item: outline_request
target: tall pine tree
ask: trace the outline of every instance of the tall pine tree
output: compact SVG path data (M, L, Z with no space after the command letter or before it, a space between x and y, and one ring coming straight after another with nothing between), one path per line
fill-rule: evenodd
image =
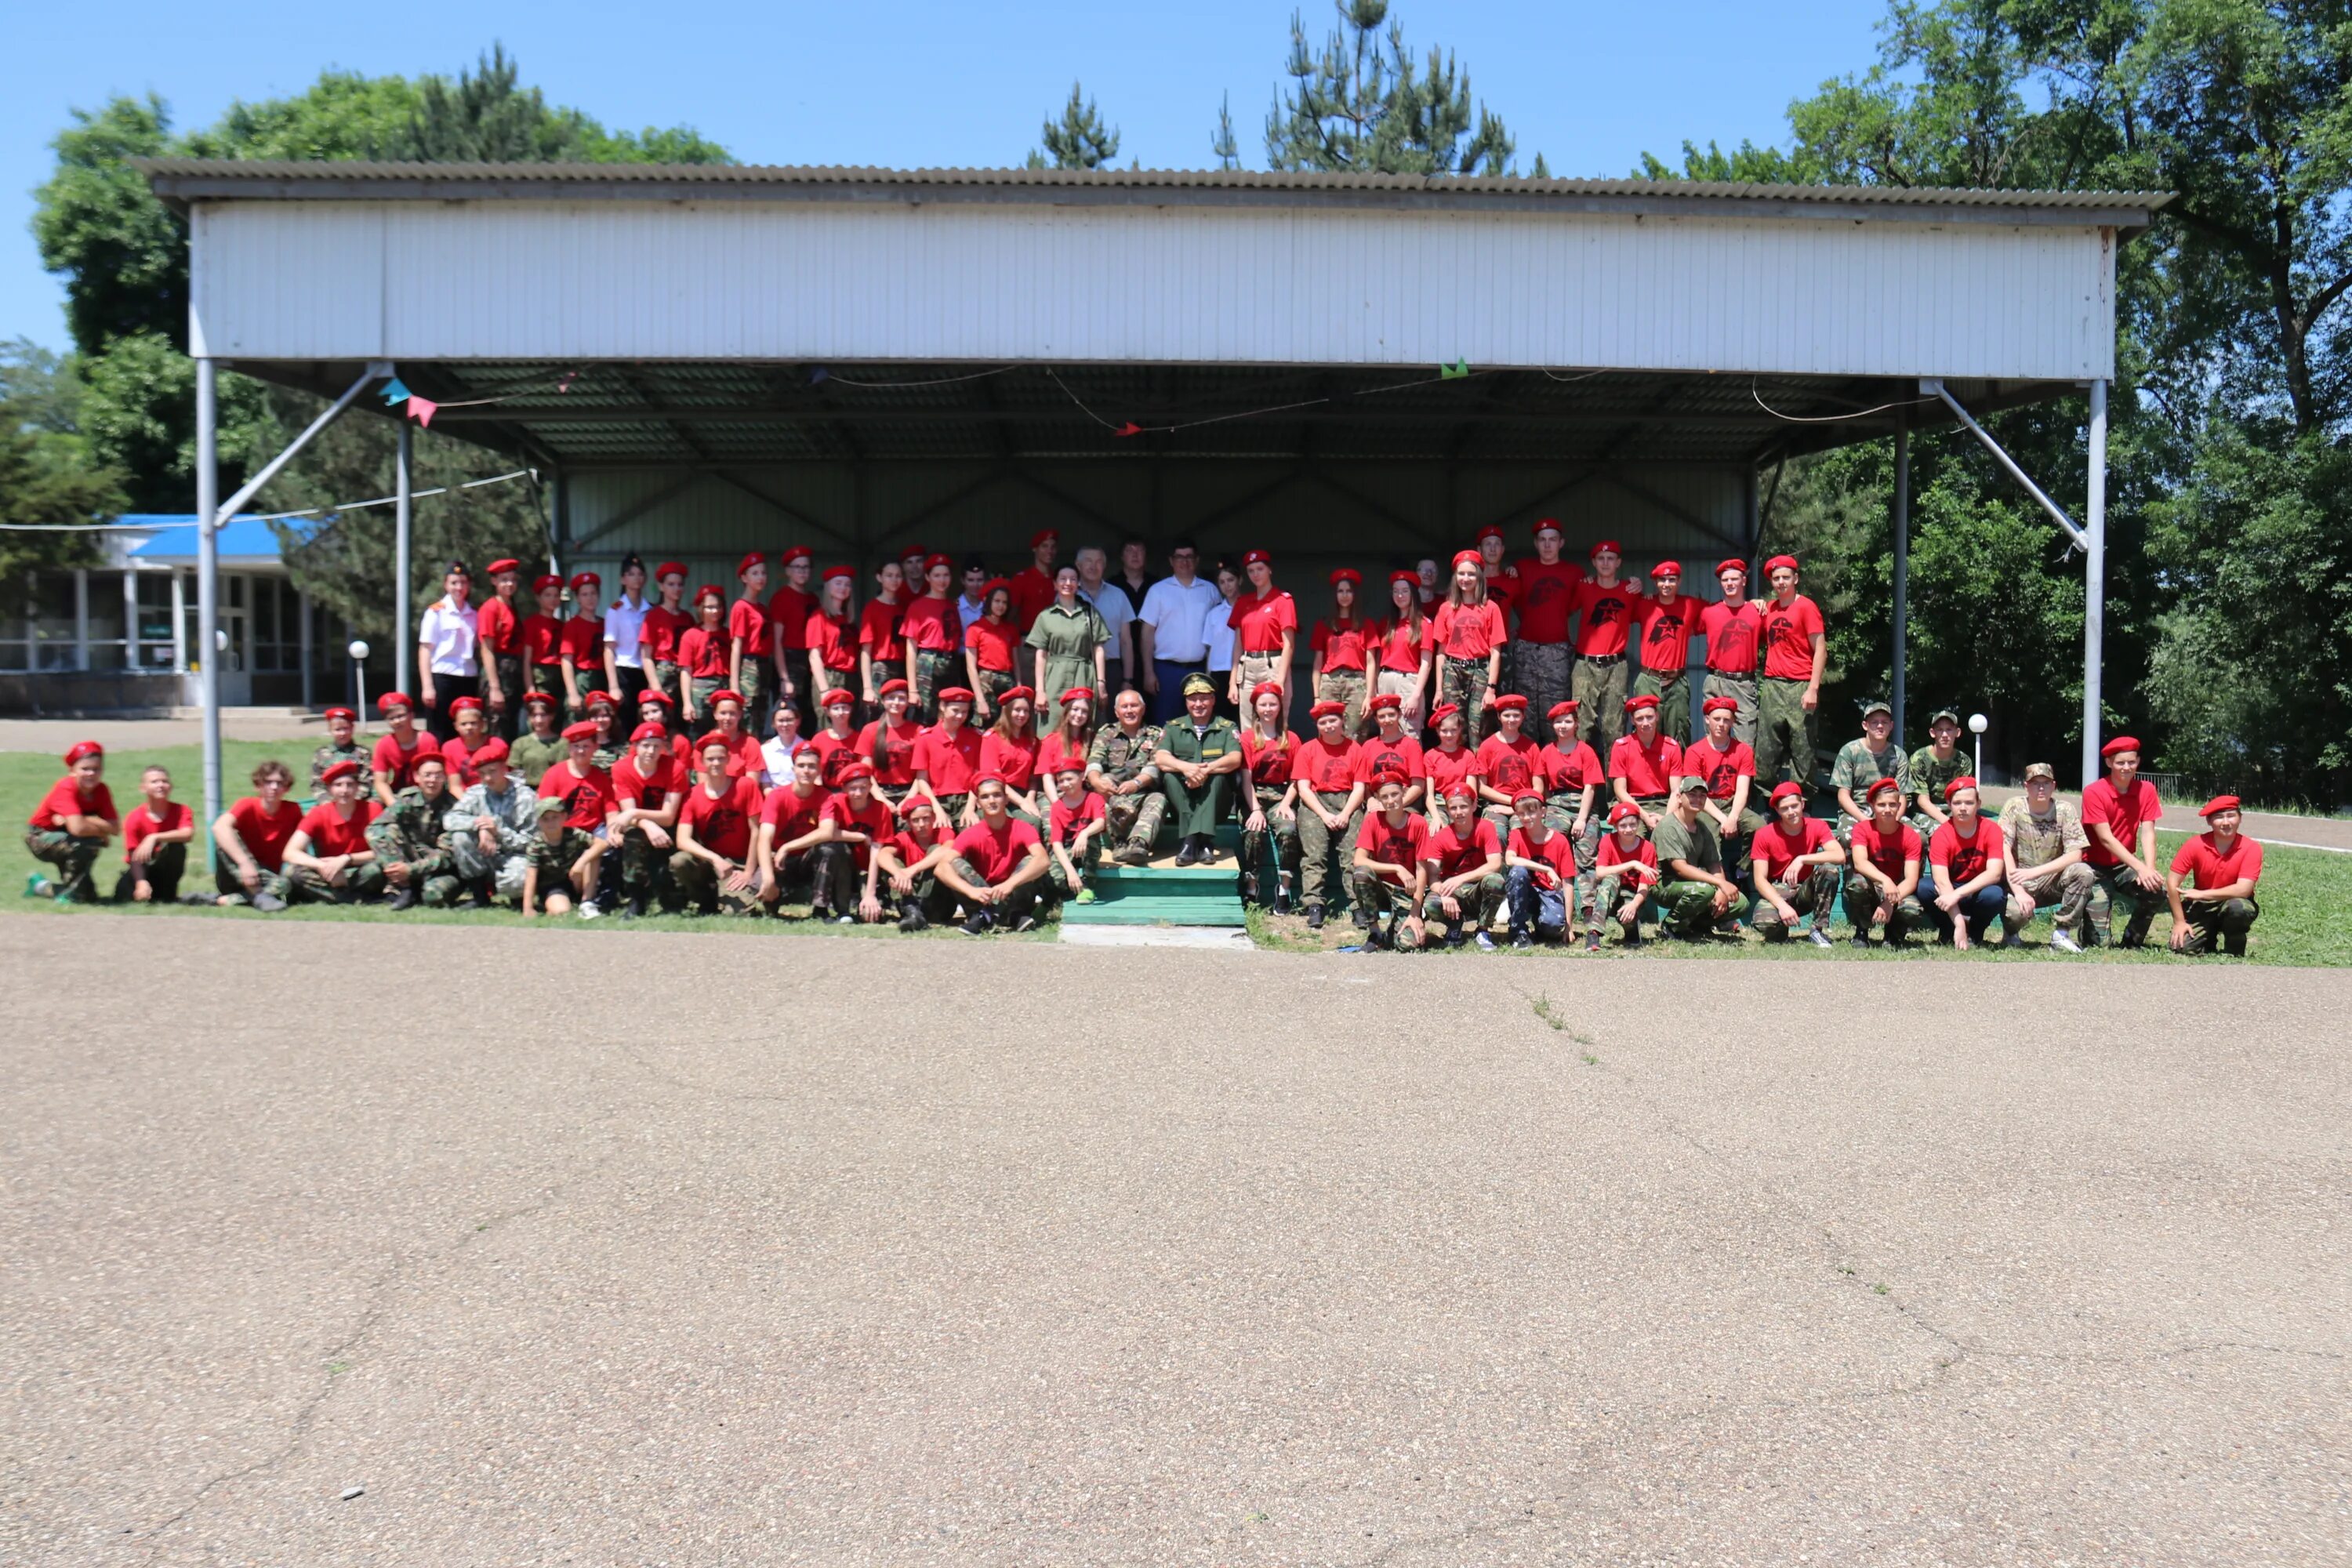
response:
M1291 19L1291 48L1284 69L1291 84L1277 92L1265 126L1268 165L1276 170L1496 175L1512 174L1515 142L1501 120L1474 98L1468 73L1449 52L1433 47L1421 68L1406 47L1401 24L1390 18L1387 0L1333 0L1338 19L1318 55L1310 52L1299 14Z
M1096 101L1083 94L1081 85L1074 81L1072 91L1058 121L1047 120L1042 126L1043 152L1034 150L1027 154L1026 168L1096 169L1117 156L1120 142L1119 130L1103 124Z

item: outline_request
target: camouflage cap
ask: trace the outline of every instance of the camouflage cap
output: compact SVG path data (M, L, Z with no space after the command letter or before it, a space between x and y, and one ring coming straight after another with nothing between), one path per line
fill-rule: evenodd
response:
M1956 726L1959 725L1961 721L1957 714L1952 710L1943 709L1936 711L1929 717L1928 723L1931 727L1938 722L1949 722Z
M2027 765L2023 772L2023 782L2030 783L2041 778L2056 783L2056 775L2053 765L2046 763L2034 763Z
M551 815L565 815L569 809L567 803L561 797L551 796L540 800L536 808L537 816L542 819Z
M1685 794L1695 790L1705 793L1710 788L1707 779L1697 775L1685 775L1675 779L1674 787L1675 795Z
M1862 716L1865 719L1874 714L1882 713L1893 717L1891 704L1884 699L1874 698L1866 701L1862 707Z

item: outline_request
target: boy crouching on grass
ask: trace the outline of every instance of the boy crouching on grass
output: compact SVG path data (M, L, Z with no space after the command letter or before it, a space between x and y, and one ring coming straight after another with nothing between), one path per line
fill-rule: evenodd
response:
M178 899L188 850L195 831L192 808L172 799L172 780L168 770L157 764L144 769L142 778L142 803L124 816L125 868L119 877L113 894L115 902L172 902ZM210 904L214 898L205 893L198 901Z
M589 918L606 841L601 837L570 826L566 819L568 806L562 797L542 798L537 809L539 836L528 852L521 897L521 914L533 919L541 911L557 918L572 910L577 899L583 918Z

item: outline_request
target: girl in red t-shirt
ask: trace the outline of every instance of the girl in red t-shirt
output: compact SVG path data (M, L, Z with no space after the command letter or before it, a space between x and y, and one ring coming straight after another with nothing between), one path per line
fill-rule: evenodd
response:
M1371 643L1378 630L1357 613L1361 574L1345 566L1329 574L1335 605L1332 616L1317 622L1310 636L1315 674L1314 697L1318 700L1328 699L1343 702L1346 731L1352 737L1363 734Z
M677 664L683 674L685 722L689 729L707 718L710 695L728 687L731 664L731 634L726 624L727 605L722 590L713 584L698 588L695 605L699 622L680 636L677 645Z
M878 684L898 675L905 663L905 650L899 629L904 614L905 579L900 563L885 561L876 573L878 594L861 612L858 626L859 660L866 700L869 704L878 701Z
M1433 619L1431 635L1436 646L1437 701L1455 706L1482 738L1492 723L1491 706L1500 691L1501 659L1507 634L1501 606L1489 597L1482 554L1475 550L1455 554L1448 596Z
M1441 704L1431 715L1439 742L1423 752L1423 772L1428 786L1426 798L1432 831L1444 825L1443 798L1449 791L1467 784L1475 793L1481 782L1478 753L1466 745L1466 724L1462 711L1452 704Z
M1256 685L1250 699L1250 721L1239 739L1251 796L1244 801L1240 864L1244 896L1279 914L1290 912L1290 889L1298 876L1301 847L1295 806L1297 784L1293 773L1301 742L1283 724L1286 695L1276 682Z
M1372 695L1394 695L1402 699L1401 714L1407 730L1418 735L1422 731L1434 652L1428 617L1421 603L1417 573L1400 568L1390 574L1391 610L1388 621L1370 628L1370 685Z
M817 613L810 618L806 637L813 694L821 701L824 692L851 687L859 667L858 626L849 611L855 575L850 566L841 565L829 568L824 577Z
M1009 810L1016 816L1042 828L1045 825L1051 788L1034 788L1041 744L1035 731L1035 694L1027 687L1014 687L1003 694L997 719L982 740L980 772L1002 776L1007 787Z
M999 694L1016 684L1016 651L1022 634L1013 616L1012 585L1000 578L987 583L983 595L984 615L965 631L965 663L976 700L974 717L984 723L993 715Z
M1082 776L1087 765L1096 727L1093 718L1096 692L1089 687L1073 687L1059 695L1061 717L1055 729L1045 737L1039 750L1037 768L1041 781L1058 794L1057 783L1062 768L1075 763Z
M828 788L838 788L841 767L860 756L859 732L854 722L855 701L845 687L826 694L820 707L825 725L808 743L820 758L822 780Z

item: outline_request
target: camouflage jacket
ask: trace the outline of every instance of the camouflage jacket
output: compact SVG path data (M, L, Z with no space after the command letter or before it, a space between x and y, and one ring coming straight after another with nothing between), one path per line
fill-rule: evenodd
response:
M1919 749L1910 757L1908 791L1910 795L1927 794L1939 807L1945 805L1944 793L1953 780L1970 773L1973 764L1968 753L1957 745L1948 762L1937 762L1932 745Z
M473 834L486 821L494 824L500 855L526 853L536 834L537 796L531 788L510 775L506 792L494 796L483 783L471 784L445 815L442 827L450 834Z
M2013 847L2015 868L2022 870L2045 864L2072 850L2079 851L2086 847L2086 836L2076 804L2063 798L2053 799L2052 815L2046 818L2034 817L2026 796L2019 795L2003 804L1998 824Z
M1088 753L1089 768L1097 769L1115 783L1122 783L1138 776L1157 777L1157 770L1151 760L1163 742L1162 727L1147 723L1130 739L1115 724L1105 725L1097 731Z
M371 751L355 741L350 746L322 745L314 752L310 763L310 781L311 793L314 797L323 798L327 793L322 775L325 770L335 763L346 760L357 763L359 766L359 782L362 798L373 796L373 776Z
M450 870L449 858L443 844L443 818L455 801L446 792L428 799L417 786L411 785L397 792L391 805L367 828L367 840L382 863L404 862L421 876Z
M1899 746L1891 740L1885 752L1873 754L1865 739L1857 738L1845 743L1836 754L1830 774L1831 788L1852 790L1857 804L1866 805L1864 792L1881 778L1893 777L1903 789L1906 802L1912 792L1912 768Z
M543 835L534 834L527 852L528 865L540 872L542 893L567 879L580 858L588 852L594 843L593 836L582 829L567 826L560 840L551 842Z
M569 757L568 744L558 735L551 735L544 741L526 731L510 743L509 757L510 771L521 778L524 784L535 789L541 778L549 769Z

